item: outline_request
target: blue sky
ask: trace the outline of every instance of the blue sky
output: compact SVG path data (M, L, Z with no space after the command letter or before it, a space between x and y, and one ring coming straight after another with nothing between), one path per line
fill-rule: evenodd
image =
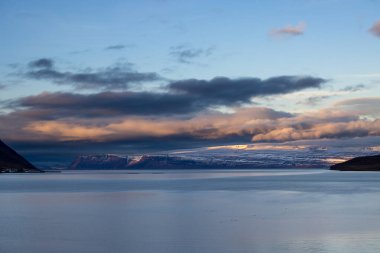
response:
M269 78L285 76L322 78L323 82L275 93L253 93L250 101L243 98L223 104L220 99L205 103L195 111L180 116L192 121L198 132L211 125L220 132L230 132L229 126L213 122L203 123L205 114L222 113L218 117L247 115L240 111L250 109L255 111L244 119L239 119L239 125L257 120L258 107L290 114L294 117L313 118L313 124L319 125L328 121L325 117L318 122L320 115L332 109L356 116L356 120L330 118L331 122L350 123L365 119L375 121L378 116L376 111L370 109L379 104L380 60L380 35L370 31L380 20L380 0L345 0L211 1L181 1L161 0L139 1L70 1L5 0L0 2L1 55L0 64L0 100L3 120L18 122L22 137L9 134L16 130L3 127L0 131L4 138L16 142L36 142L35 138L54 142L79 140L128 142L132 139L152 137L149 130L133 134L120 131L121 125L135 123L154 128L168 128L172 130L152 134L156 137L170 138L179 133L196 140L211 139L188 130L184 131L178 120L179 116L168 113L163 116L142 115L136 112L130 112L115 116L76 116L69 117L68 111L60 118L48 117L48 111L53 114L57 105L49 104L46 108L46 99L67 101L67 97L57 96L63 93L93 101L91 95L109 92L117 96L133 91L136 96L166 92L172 93L191 92L186 88L171 88L170 84L186 80L203 80L214 88L212 81L216 76L230 78L232 86L242 78L259 78L264 82ZM132 73L153 74L160 77L153 80L145 79L115 90L108 85L94 89L83 88L87 81L78 87L77 74L103 74L101 82L117 67L128 76ZM248 127L243 133L231 131L239 136L249 133L252 140L279 141L275 131L284 131L290 126L283 123L287 126L280 130L272 127L265 134ZM47 59L53 65L42 70L55 70L55 76L37 76L32 64L40 59ZM340 138L341 135L327 134L289 138L279 140L297 140L305 138ZM377 136L377 124L365 127L366 135ZM36 118L24 115L36 115L40 115L44 109L44 117ZM211 138L221 140L227 136L222 134ZM356 135L350 132L349 137L362 138L363 134ZM94 104L100 110L110 109ZM87 133L83 138L78 138L83 131ZM73 104L61 104L68 109ZM163 126L164 122L171 122L170 126ZM67 133L68 129L74 129L72 133ZM198 93L191 98L199 97ZM59 127L66 129L58 131ZM281 125L283 121L275 123Z
M240 76L251 75L262 77L284 74L310 74L323 75L332 78L338 75L353 74L371 74L377 71L379 60L375 52L379 49L379 40L368 33L368 29L379 19L378 12L380 5L379 1L299 1L295 0L287 1L69 1L28 1L2 1L0 6L2 34L2 66L14 62L21 62L41 57L53 57L79 65L103 66L111 63L117 59L123 58L134 63L141 68L157 71L177 65L168 55L169 47L184 44L198 48L215 47L214 55L208 59L203 59L198 63L208 66L181 66L172 76L209 78L218 75ZM296 25L302 22L306 24L305 34L296 38L275 39L268 36L270 30L290 25ZM104 47L115 44L129 45L123 52L103 52ZM83 52L76 55L71 52Z

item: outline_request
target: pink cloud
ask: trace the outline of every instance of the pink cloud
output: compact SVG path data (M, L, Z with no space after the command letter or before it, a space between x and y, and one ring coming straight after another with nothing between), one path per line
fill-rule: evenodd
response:
M270 33L270 35L277 37L292 36L296 36L303 35L306 29L306 24L302 22L297 25L289 25L285 27L276 29L273 29Z
M370 32L375 36L379 37L380 39L380 21L378 21L370 28L369 32Z

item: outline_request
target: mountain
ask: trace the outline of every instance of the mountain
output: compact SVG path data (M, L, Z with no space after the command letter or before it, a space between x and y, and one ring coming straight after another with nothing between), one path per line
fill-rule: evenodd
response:
M376 155L380 153L370 149L335 148L302 146L290 147L286 146L275 149L271 146L260 149L249 146L238 145L234 146L209 147L183 150L177 150L165 153L130 155L102 154L98 154L78 155L68 168L74 170L79 170L83 169L92 170L143 169L259 169L324 168L328 169L331 165L351 159L354 157Z
M0 140L0 173L20 173L27 172L31 173L36 172L42 172L42 171L38 169L15 151Z
M330 167L331 170L350 171L380 171L380 155L375 155L373 156L367 156L357 157L352 159L345 162L336 164Z
M249 169L256 168L260 169L269 168L328 168L331 164L327 158L321 154L317 156L306 155L302 156L297 153L276 152L272 153L267 152L263 153L257 152L253 153L233 154L229 153L223 154L216 154L214 153L208 154L204 152L200 154L177 154L155 155L124 156L107 154L87 155L79 155L68 168L72 170L107 170L130 169L235 169Z
M132 169L183 169L206 168L226 168L228 164L214 163L209 163L205 160L201 160L163 155L157 155L127 156L122 156L107 154L101 154L99 155L83 155L79 156L73 161L69 167L69 169L75 170L79 170L83 169L88 170L109 170Z
M77 156L75 160L73 161L69 167L69 169L75 169L82 170L80 169L95 170L104 169L108 170L117 169L126 169L128 166L129 162L128 157L124 157L116 155L108 154L98 154L96 155L83 155Z

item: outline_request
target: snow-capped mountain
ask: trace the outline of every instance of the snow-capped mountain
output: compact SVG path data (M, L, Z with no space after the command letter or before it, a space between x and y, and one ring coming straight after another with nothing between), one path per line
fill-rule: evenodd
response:
M190 150L183 150L171 152L164 154L148 154L136 156L128 156L107 154L87 155L80 155L73 161L69 168L74 170L87 169L190 169L215 168L223 169L228 168L248 169L249 168L327 168L336 163L342 162L360 155L371 155L378 154L378 150L368 149L353 150L337 149L329 149L325 147L307 146L298 146L274 148L262 148L250 147L246 145L236 145L234 146L227 146L203 148Z

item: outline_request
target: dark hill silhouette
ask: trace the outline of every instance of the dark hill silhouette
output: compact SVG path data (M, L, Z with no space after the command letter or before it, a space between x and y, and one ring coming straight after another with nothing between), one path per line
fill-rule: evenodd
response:
M37 168L20 155L15 151L0 140L0 173L12 172L13 173L34 172L43 172Z
M357 157L352 159L345 162L336 164L330 167L331 170L350 171L380 171L380 155L376 155L374 156L369 156Z

